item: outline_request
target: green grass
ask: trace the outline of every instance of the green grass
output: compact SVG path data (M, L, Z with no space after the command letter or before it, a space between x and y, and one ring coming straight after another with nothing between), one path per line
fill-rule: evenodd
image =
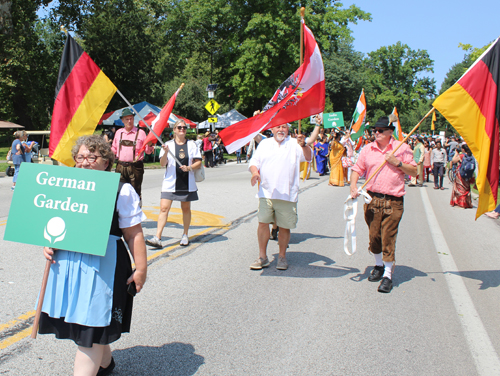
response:
M5 160L8 152L10 148L11 147L0 147L0 158L1 160Z

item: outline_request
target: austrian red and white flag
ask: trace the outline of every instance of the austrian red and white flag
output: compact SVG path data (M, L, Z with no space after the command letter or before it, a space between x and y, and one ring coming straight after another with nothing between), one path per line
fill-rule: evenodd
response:
M287 80L283 82L260 114L236 123L218 133L219 134L228 152L233 153L252 140L258 133L277 126L304 118L323 112L325 104L325 83L323 62L319 48L312 33L302 19L302 25L304 32L304 62Z
M151 128L157 135L161 137L162 131L166 128L168 124L168 120L172 111L178 94L182 87L180 87L174 94L156 117L151 124ZM138 153L143 153L147 145L150 141L155 144L157 143L157 138L151 131L146 138L144 143Z

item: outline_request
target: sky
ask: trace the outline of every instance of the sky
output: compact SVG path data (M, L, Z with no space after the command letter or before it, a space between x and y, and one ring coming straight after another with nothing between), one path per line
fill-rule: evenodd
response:
M465 53L462 49L458 47L459 43L470 44L474 47L481 47L493 41L500 36L500 0L474 0L470 1L458 0L421 0L417 1L399 0L365 0L341 1L345 8L354 4L364 11L371 13L372 22L363 21L349 26L353 33L354 40L353 45L355 50L364 53L372 52L383 46L389 46L400 41L414 50L427 50L434 63L434 73L426 72L424 76L428 76L436 80L436 88L438 92L450 68L463 60Z

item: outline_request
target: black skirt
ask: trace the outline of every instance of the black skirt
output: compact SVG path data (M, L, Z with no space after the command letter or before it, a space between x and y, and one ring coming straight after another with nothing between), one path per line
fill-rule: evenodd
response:
M79 346L90 348L94 344L99 344L104 345L109 344L117 340L121 337L121 333L129 332L130 330L133 302L133 298L127 291L127 280L132 273L132 269L130 257L122 239L117 240L117 257L113 287L113 292L112 315L110 325L106 327L91 327L73 323L67 323L64 318L53 318L42 312L40 317L39 330L39 334L48 334L53 333L59 339L71 339Z

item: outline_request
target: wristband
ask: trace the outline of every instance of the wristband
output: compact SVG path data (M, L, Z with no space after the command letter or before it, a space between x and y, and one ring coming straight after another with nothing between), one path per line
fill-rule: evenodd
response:
M403 164L401 160L397 166L398 168L402 167Z

